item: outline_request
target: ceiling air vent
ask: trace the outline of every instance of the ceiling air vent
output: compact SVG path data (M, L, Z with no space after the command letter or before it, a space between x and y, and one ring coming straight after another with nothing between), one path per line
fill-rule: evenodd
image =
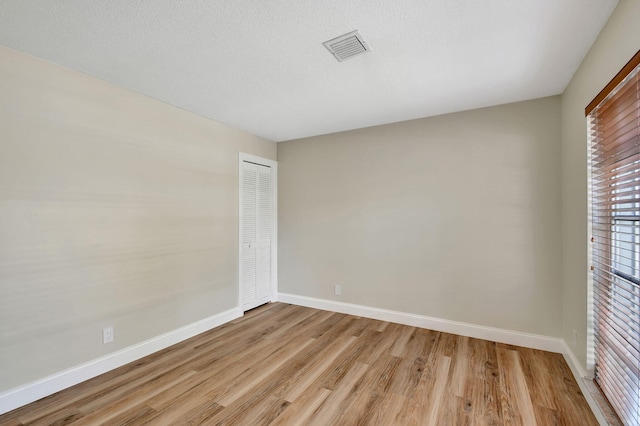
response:
M323 44L334 56L340 62L352 57L371 50L365 42L360 34L356 30L348 33L325 42Z

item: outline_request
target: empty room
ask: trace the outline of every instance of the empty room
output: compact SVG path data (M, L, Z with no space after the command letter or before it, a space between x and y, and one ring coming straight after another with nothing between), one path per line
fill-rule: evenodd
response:
M293 1L221 0L151 1L5 0L0 3L0 425L562 425L640 425L640 0L557 0Z

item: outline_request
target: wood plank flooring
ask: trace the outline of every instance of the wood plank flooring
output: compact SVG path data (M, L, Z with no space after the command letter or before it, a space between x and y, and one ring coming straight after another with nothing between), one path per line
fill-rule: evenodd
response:
M250 312L243 317L113 371L1 416L0 425L200 425L503 425L597 425L596 421L569 369L561 355L347 315L274 302Z

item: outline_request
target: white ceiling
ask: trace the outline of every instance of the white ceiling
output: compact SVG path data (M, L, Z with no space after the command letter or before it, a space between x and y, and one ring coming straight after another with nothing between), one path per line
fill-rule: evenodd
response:
M562 92L616 5L618 0L161 0L1 0L0 5L0 40L1 44L99 78L274 141L285 140L554 95ZM373 51L339 63L321 43L357 28Z

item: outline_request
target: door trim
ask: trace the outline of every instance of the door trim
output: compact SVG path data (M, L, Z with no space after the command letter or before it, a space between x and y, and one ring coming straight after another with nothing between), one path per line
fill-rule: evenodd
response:
M278 237L278 230L277 191L278 187L277 180L277 161L264 158L241 152L239 152L238 163L238 212L237 216L238 220L238 265L237 272L238 308L244 313L243 308L242 291L240 279L241 263L240 264L243 237L242 232L242 200L243 196L242 173L243 162L248 162L264 166L270 167L272 171L272 188L273 222L273 236L271 240L271 289L270 302L277 301L278 285L277 279L278 275L277 271Z

